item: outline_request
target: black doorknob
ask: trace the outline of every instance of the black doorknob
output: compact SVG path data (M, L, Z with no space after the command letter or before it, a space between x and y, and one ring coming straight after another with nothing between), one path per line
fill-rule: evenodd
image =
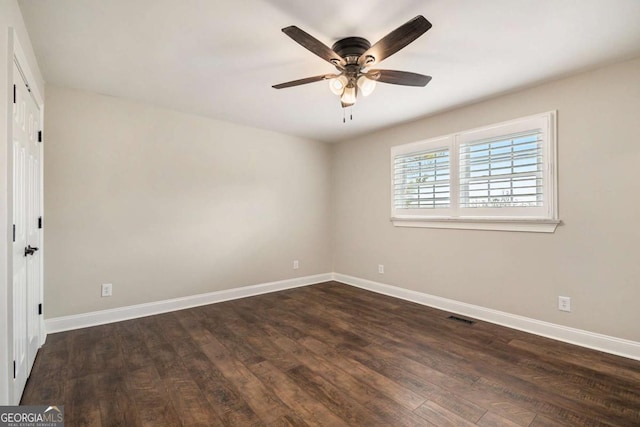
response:
M32 255L40 248L35 247L31 247L29 244L25 249L24 255L25 257L28 255Z

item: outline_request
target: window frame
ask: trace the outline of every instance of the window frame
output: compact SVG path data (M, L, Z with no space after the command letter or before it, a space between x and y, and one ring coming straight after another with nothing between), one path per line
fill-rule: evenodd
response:
M556 111L550 111L545 113L537 114L415 142L391 147L390 165L391 169L391 220L394 226L412 227L471 229L540 232L553 233L560 222L558 214L557 185L557 164ZM464 144L480 141L484 139L512 135L516 133L537 128L532 126L537 126L541 129L543 165L542 174L543 207L522 207L492 208L460 207L461 178L460 173L460 147ZM395 208L395 161L397 156L448 148L450 159L450 208L409 209Z

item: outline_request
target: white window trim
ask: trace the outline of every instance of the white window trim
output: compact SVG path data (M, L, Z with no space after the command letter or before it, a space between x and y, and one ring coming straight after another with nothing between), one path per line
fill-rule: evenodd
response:
M556 110L544 113L528 116L500 123L459 132L427 140L391 147L391 220L394 226L407 227L512 231L553 233L561 222L558 215L557 190L557 175ZM394 196L394 160L396 156L424 149L441 148L449 148L452 158L458 159L459 151L459 145L463 142L470 139L470 135L479 135L497 127L506 128L527 120L546 120L545 139L543 150L546 166L544 173L544 189L547 210L543 216L467 216L460 213L470 212L468 208L449 209L426 212L426 210L418 211L403 210L402 214L396 211ZM452 172L451 199L457 201L459 197L459 178Z

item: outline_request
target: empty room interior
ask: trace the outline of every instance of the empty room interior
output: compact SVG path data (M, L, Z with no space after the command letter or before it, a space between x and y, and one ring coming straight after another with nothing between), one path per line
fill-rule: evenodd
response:
M246 0L242 2L185 0L0 0L0 398L0 409L17 420L29 412L77 426L639 426L640 417L640 188L633 171L640 163L640 2L636 0L341 1Z

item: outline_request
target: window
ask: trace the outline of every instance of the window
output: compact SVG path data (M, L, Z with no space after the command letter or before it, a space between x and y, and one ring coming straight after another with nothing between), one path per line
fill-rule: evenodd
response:
M520 231L553 232L558 224L556 196L555 145L555 111L415 143L392 147L392 220L395 226L485 229Z
M446 208L450 207L450 154L448 149L439 149L430 151L425 151L397 157L394 162L395 166L394 185L396 190L395 207L401 209L427 209Z

